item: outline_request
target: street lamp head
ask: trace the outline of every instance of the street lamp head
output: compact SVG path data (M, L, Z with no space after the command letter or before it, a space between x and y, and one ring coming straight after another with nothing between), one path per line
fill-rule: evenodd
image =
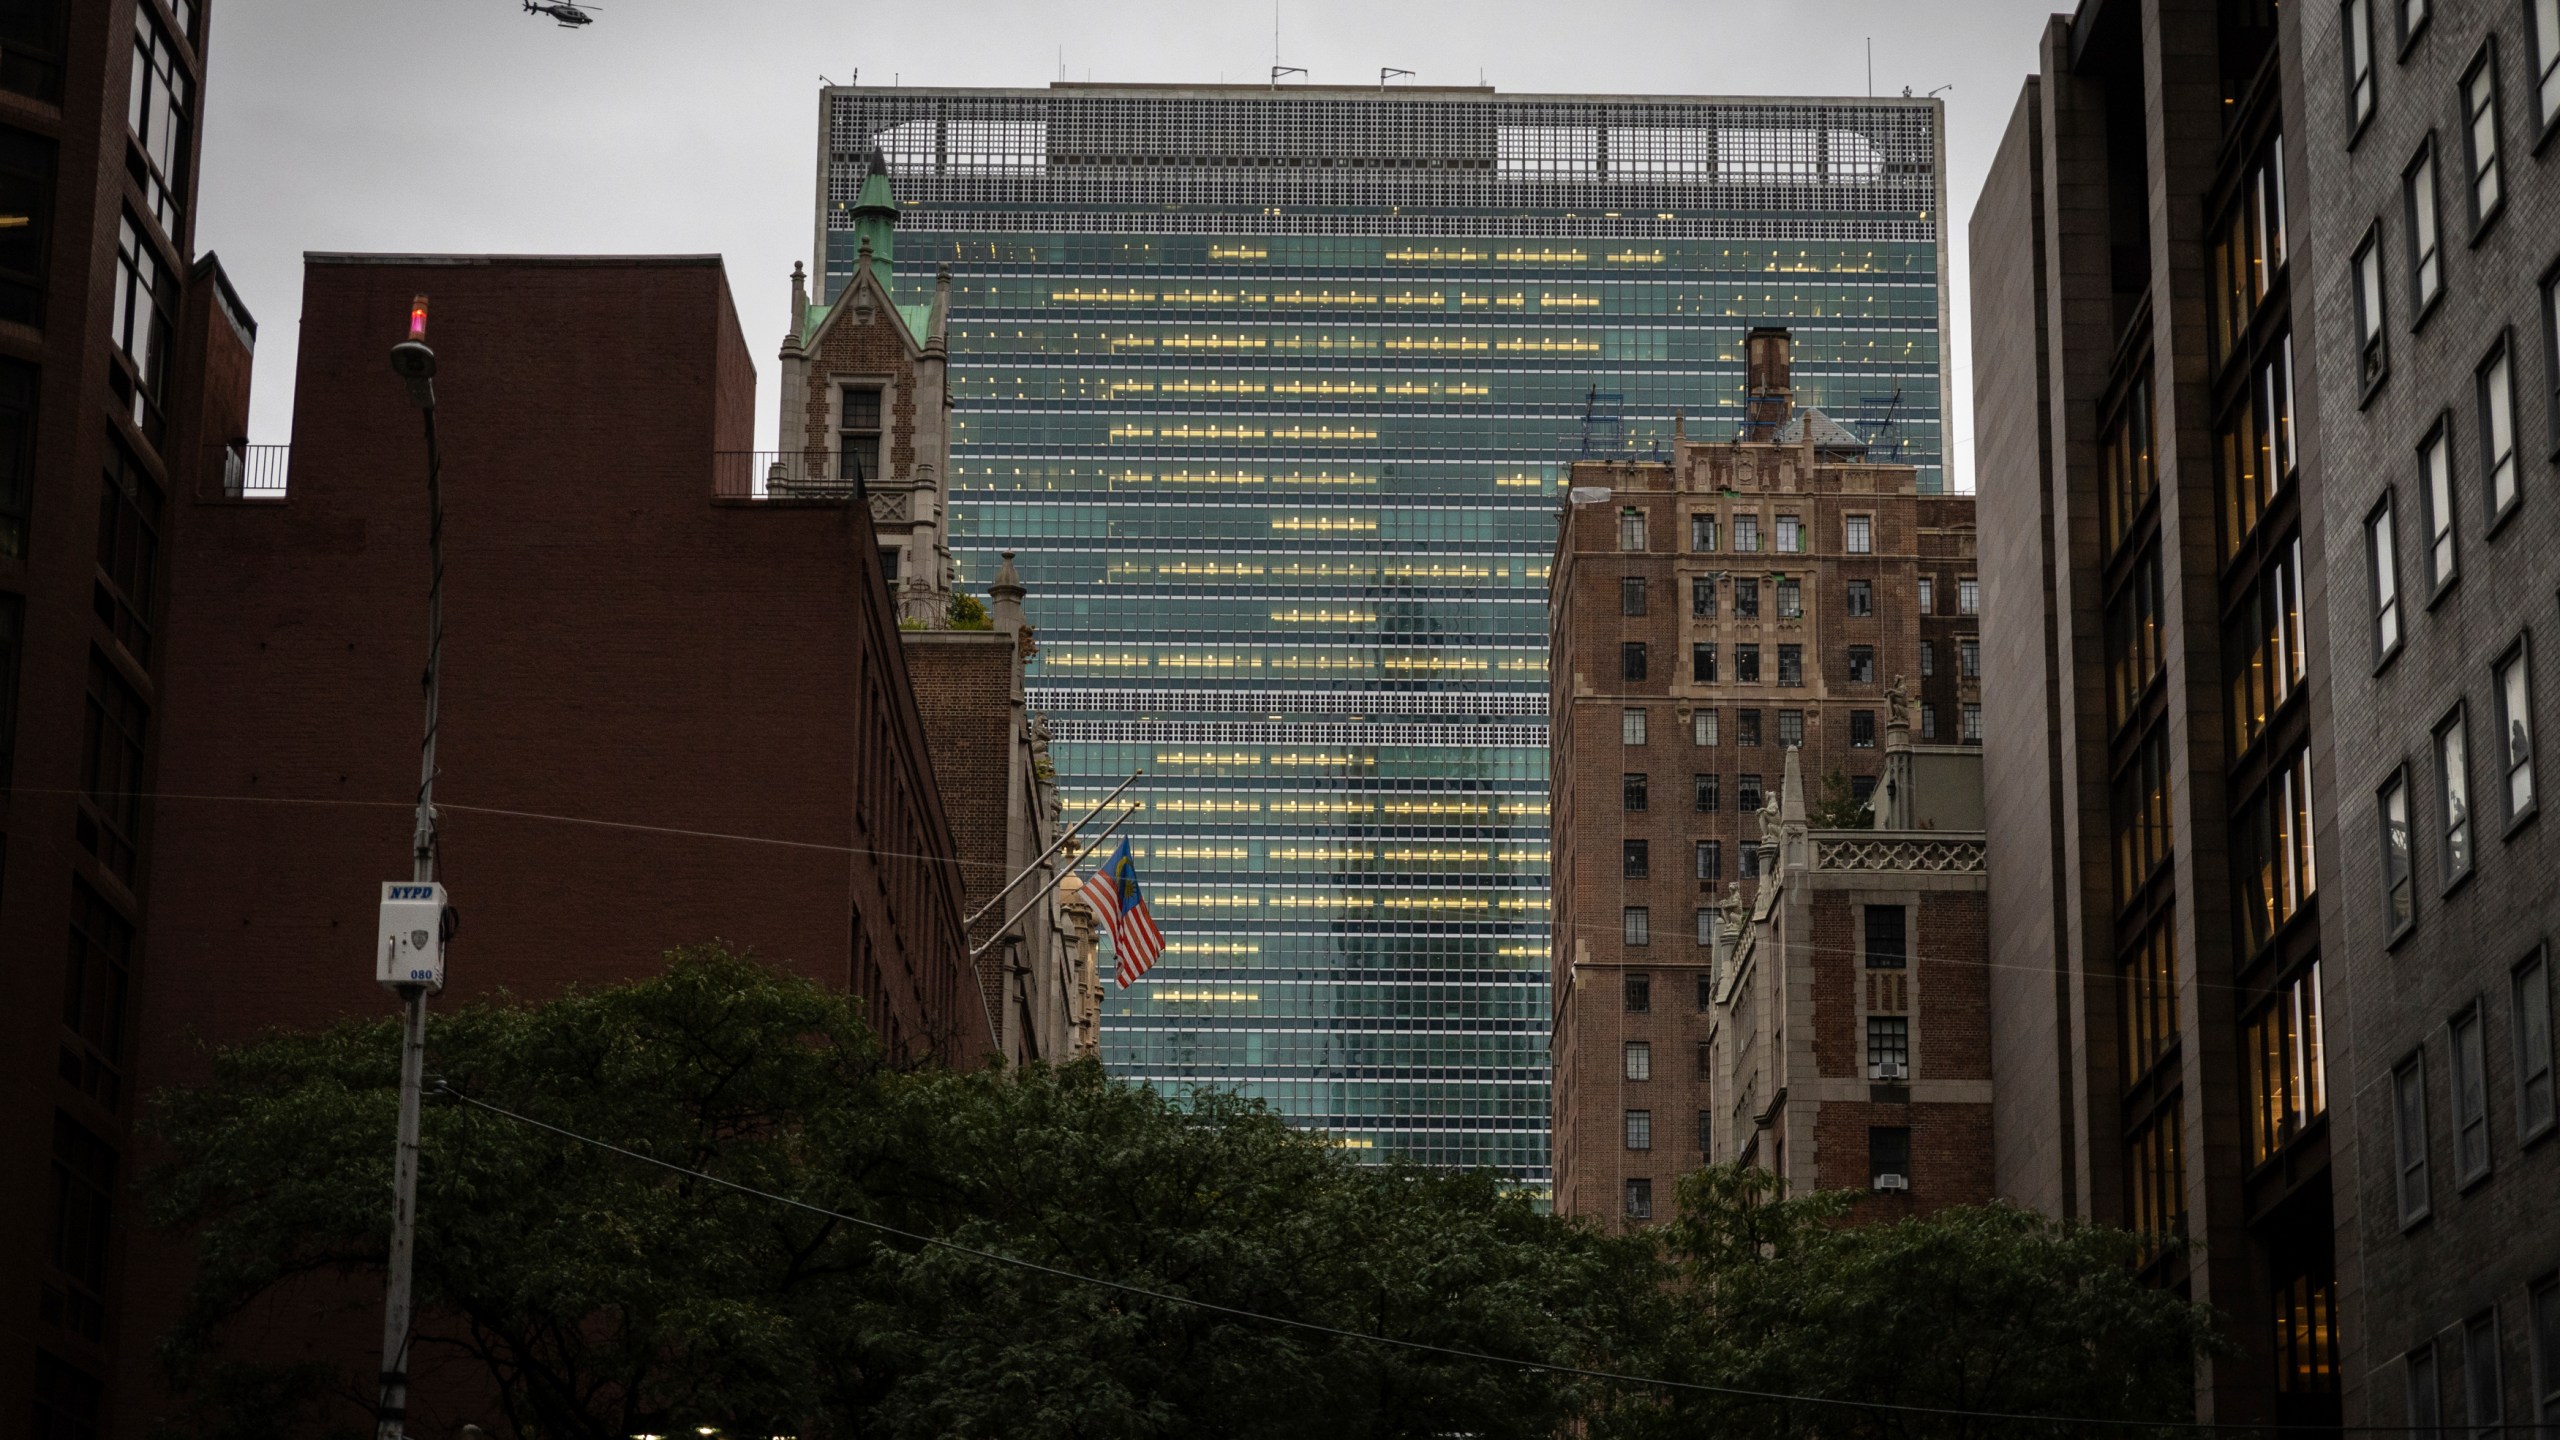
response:
M428 297L421 295L414 299L410 313L408 338L394 347L391 354L393 372L405 380L412 403L425 410L433 410L435 403L432 380L436 370L436 356L425 342Z

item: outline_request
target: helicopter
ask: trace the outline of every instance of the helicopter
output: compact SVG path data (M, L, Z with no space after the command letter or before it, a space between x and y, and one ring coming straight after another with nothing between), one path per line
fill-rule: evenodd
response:
M524 13L546 15L552 18L563 28L578 28L592 23L595 17L588 12L602 7L594 4L571 3L571 0L523 0Z

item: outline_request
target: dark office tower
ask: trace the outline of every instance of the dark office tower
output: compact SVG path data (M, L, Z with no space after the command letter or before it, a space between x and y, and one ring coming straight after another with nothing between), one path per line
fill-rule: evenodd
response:
M130 1132L138 1097L128 1020L146 916L139 901L148 869L160 648L155 643L160 555L197 487L222 485L245 419L252 324L209 257L198 263L191 248L206 7L197 0L23 0L0 9L0 831L0 1234L0 1415L42 1437L83 1436L105 1422L116 1358L142 1344L111 1300L129 1212Z
M2369 669L2370 655L2333 664L2324 605L2354 591L2320 561L2340 544L2323 508L2323 454L2363 467L2360 446L2319 443L2337 345L2318 346L2310 290L2348 262L2304 215L2306 157L2334 156L2344 126L2305 114L2305 86L2333 86L2337 60L2301 62L2297 35L2334 29L2339 8L2230 0L2092 0L2051 24L1973 218L1986 756L1999 1188L2017 1201L2158 1236L2145 1274L2229 1316L2236 1348L2199 1365L2199 1412L2210 1421L2336 1424L2341 1410L2340 1322L2362 1324L2337 1251L2329 1101L2350 1104L2351 1086L2330 1081L2321 1038L2350 995L2392 1003L2360 978L2387 958L2347 947L2336 874L2333 815L2369 815L2378 774L2341 775L2328 750L2332 677ZM2357 983L2323 985L2323 956Z
M1048 90L829 89L823 96L817 247L828 301L860 263L861 194L876 151L896 189L899 299L926 303L938 265L950 266L951 547L973 587L1011 550L1040 607L1030 704L1054 717L1056 761L1070 809L1144 768L1129 837L1169 945L1157 971L1107 1003L1103 1053L1118 1074L1164 1084L1237 1086L1362 1154L1498 1166L1533 1189L1548 1181L1546 579L1570 462L1649 456L1686 405L1694 433L1731 435L1744 416L1742 336L1756 322L1794 326L1797 389L1939 490L1943 203L1939 114L1934 101L1508 96L1486 90L1064 85Z
M2305 542L2331 617L2328 675L2336 763L2319 780L2338 822L2322 839L2334 960L2330 963L2332 1142L2355 1170L2338 1192L2341 1243L2358 1247L2342 1366L2350 1421L2486 1434L2560 1422L2560 1140L2555 1141L2552 929L2560 916L2560 830L2539 819L2541 739L2560 718L2552 657L2560 640L2560 404L2560 364L2560 5L2551 0L2354 0L2311 7L2303 18L2301 147L2313 185L2296 185L2293 215L2323 316L2318 371L2319 446L2328 461Z

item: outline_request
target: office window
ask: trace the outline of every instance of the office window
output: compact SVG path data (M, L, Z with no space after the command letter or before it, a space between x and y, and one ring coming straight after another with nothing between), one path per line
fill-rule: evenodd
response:
M1623 1045L1624 1078L1629 1081L1648 1081L1650 1077L1650 1044L1644 1041L1629 1041Z
M1650 944L1649 910L1646 906L1624 907L1622 918L1623 944L1630 946L1645 946Z
M1621 510L1619 522L1619 548L1621 552L1644 552L1647 548L1647 534L1646 517L1640 509L1633 507L1626 507Z
M1645 811L1648 807L1648 774L1639 772L1627 772L1622 775L1622 808L1627 811Z
M1622 986L1624 1009L1631 1013L1645 1013L1650 1011L1650 977L1646 974L1627 974L1622 977Z
M1736 514L1732 519L1732 550L1738 553L1758 552L1759 548L1759 524L1757 516Z
M2171 1053L2179 1035L2176 1014L2176 965L2172 927L2167 917L2153 920L2119 962L2119 1020L2123 1084L2130 1089L2142 1083Z
M1776 584L1776 617L1783 619L1802 619L1801 586L1798 580L1781 578Z
M1625 1148L1632 1151L1647 1151L1652 1148L1651 1127L1651 1111L1631 1109L1624 1112Z
M1720 743L1719 711L1713 709L1703 708L1693 712L1692 727L1693 744L1700 747L1714 747Z
M2465 138L2469 174L2470 220L2475 232L2496 218L2503 199L2501 140L2502 131L2494 40L2484 47L2462 79L2460 89L2466 123Z
M2556 1117L2553 1031L2549 965L2539 951L2517 968L2512 975L2516 1093L2519 1141L2529 1142L2554 1126Z
M1850 683L1873 683L1875 679L1875 662L1874 647L1869 645L1852 645L1847 648L1846 675Z
M2529 1301L2532 1356L2533 1415L2547 1428L2560 1421L2560 1276L2545 1276L2530 1286Z
M2279 988L2271 1003L2244 1024L2243 1051L2248 1066L2252 1109L2252 1164L2268 1160L2326 1111L2325 1056L2319 964L2315 961L2307 972Z
M2485 1047L2480 1010L2476 1002L2454 1017L2449 1028L2449 1092L2458 1185L2466 1185L2489 1172L2491 1160L2485 1066Z
M2360 385L2367 391L2379 383L2387 372L2386 312L2382 284L2382 233L2378 223L2370 229L2351 259Z
M2410 239L2410 277L2413 323L2422 321L2443 291L2443 261L2440 245L2440 206L2435 160L2435 139L2430 134L2403 173L2404 215Z
M2129 1127L2124 1141L2128 1228L2152 1242L2144 1247L2146 1259L2161 1253L2164 1243L2184 1235L2185 1180L2181 1100L2176 1097Z
M1981 673L1979 642L1975 639L1967 638L1958 641L1959 661L1959 677L1969 679L1979 678Z
M2434 1344L2429 1343L2409 1352L2404 1361L2405 1408L2408 1426L2414 1440L2443 1440L2441 1399Z
M879 385L847 385L840 390L839 457L839 477L846 483L877 481L886 477L882 466L883 390Z
M1903 906L1870 904L1863 908L1864 965L1869 969L1903 969L1908 965L1907 912Z
M2396 517L2393 497L2388 492L2366 521L2369 575L2373 596L2371 631L2374 657L2377 663L2397 649L2401 638L2401 621L2396 569Z
M2271 942L2278 930L2298 912L2316 890L2317 874L2311 814L2311 755L2306 747L2271 766L2265 784L2241 804L2233 824L2233 862L2244 956L2253 954Z
M1852 617L1872 616L1873 612L1873 594L1871 582L1862 580L1847 581L1845 596L1845 612Z
M1809 537L1798 515L1782 514L1776 517L1776 550L1781 553L1801 553L1809 550Z
M2467 717L2460 707L2434 734L2437 787L2443 799L2441 880L2448 885L2469 871L2472 861L2472 830L2468 796L2467 745Z
M1761 710L1754 708L1737 710L1737 746L1758 747L1762 742Z
M2528 21L2530 65L2529 77L2533 84L2535 101L2534 119L2537 132L2547 134L2560 118L2560 0L2529 0L2525 8Z
M2493 1309L2474 1316L2464 1326L2465 1419L2474 1440L2499 1440L2503 1433L2503 1403L2496 1314Z
M1697 643L1692 645L1692 682L1700 684L1715 684L1718 679L1718 665L1717 646L1713 643Z
M1711 577L1700 576L1692 578L1690 591L1693 618L1712 619L1718 615L1716 581Z
M2351 137L2359 132L2374 113L2376 102L2376 78L2372 37L2370 0L2345 0L2342 10L2342 49L2346 72L2347 109Z
M1910 1127L1869 1127L1869 1166L1871 1187L1887 1176L1897 1177L1907 1184L1910 1176Z
M1757 684L1761 678L1761 647L1756 644L1735 644L1734 651L1738 683Z
M1716 813L1719 808L1719 776L1712 773L1701 773L1693 776L1693 809L1699 813Z
M2277 711L2298 692L2307 675L2307 650L2303 621L2303 560L2300 536L2296 535L2281 543L2275 563L2264 568L2235 611L2225 631L2224 664L2232 751L2236 754L2252 746L2271 724Z
M1805 718L1803 710L1783 709L1778 712L1778 744L1783 748L1800 747L1804 741Z
M2138 744L2112 783L2111 810L2116 881L2116 902L2120 908L2132 902L2170 855L2166 743L2164 733L2155 726Z
M1802 687L1804 680L1801 645L1781 643L1778 647L1778 664L1777 685L1784 687Z
M1647 711L1641 708L1622 709L1622 745L1642 745L1647 743Z
M2211 361L2218 366L2245 338L2256 314L2286 262L2282 135L2274 135L2263 141L2212 230L2211 267Z
M165 398L167 365L176 330L177 279L129 214L120 217L117 274L112 293L111 338L132 366L131 417L156 445L161 434L161 405Z
M1621 646L1621 662L1622 680L1632 682L1642 681L1648 678L1648 648L1644 642L1624 642Z
M1717 548L1717 517L1712 514L1694 514L1690 517L1691 549L1697 552L1714 552Z
M2514 422L2515 401L2509 345L2503 338L2476 373L2481 434L2483 472L2489 503L2490 524L2494 525L2519 498L2519 473Z
M1739 618L1758 618L1760 613L1759 600L1759 581L1755 578L1737 578L1732 581L1734 615Z
M1924 740L1935 740L1938 734L1937 713L1935 705L1924 704L1920 707L1921 719L1921 735Z
M1935 613L1934 600L1934 580L1928 576L1917 579L1916 606L1919 614L1926 615Z
M2156 488L2157 468L2150 441L2153 420L2151 392L2147 375L2137 375L2115 415L2107 423L2101 443L2101 491L2104 550L2111 555L2130 532L2135 519Z
M1850 742L1853 748L1873 748L1876 744L1875 712L1871 710L1853 710L1850 715Z
M1958 614L1963 615L1977 615L1980 611L1980 591L1978 579L1973 578L1960 578L1958 584Z
M96 547L93 607L98 618L109 625L125 651L137 661L149 661L152 623L156 612L157 538L163 502L161 486L112 432L105 447Z
M1983 740L1980 705L1975 702L1964 702L1961 706L1961 742L1968 744L1979 744Z
M1652 1187L1650 1179L1630 1179L1625 1181L1624 1213L1626 1218L1634 1220L1649 1220L1652 1216Z
M1844 518L1844 551L1850 554L1872 554L1872 517L1864 515L1849 515Z
M2386 935L2396 936L2409 928L2414 920L2413 872L2407 786L2404 775L2396 771L2379 790L2377 797L2385 902Z
M2398 0L2397 6L2399 21L2398 34L2400 43L2404 49L2423 29L2431 15L2431 0Z
M1646 596L1646 581L1644 577L1629 576L1621 578L1620 595L1622 616L1643 616L1647 613Z
M2293 429L2294 391L2291 335L2283 336L2251 376L2251 383L2242 401L2216 432L2218 475L2222 495L2224 558L2234 555L2282 490L2295 477L2298 455Z
M2439 590L2459 575L2455 531L2455 503L2451 464L2450 420L2440 420L2420 444L2419 458L2426 513L2428 576L2431 591Z
M1695 878L1702 881L1717 881L1723 879L1721 840L1708 839L1694 842L1694 860Z
M2431 1195L2423 1055L2413 1055L2393 1071L2394 1094L2395 1152L2399 1217L2404 1227L2425 1217L2431 1209Z
M1649 841L1642 839L1629 839L1622 842L1622 878L1633 879L1649 878Z
M2520 645L2497 668L2498 726L2505 779L2507 821L2511 824L2530 812L2534 805L2530 689L2527 651Z
M1759 774L1739 774L1737 778L1737 809L1739 813L1748 814L1759 811L1764 805L1764 794L1762 778ZM1741 848L1745 857L1746 868L1753 847L1746 843Z
M0 317L41 328L45 322L45 301L57 159L56 142L15 128L0 126L0 212L13 217L15 222L0 231ZM0 33L0 75L14 56L5 33ZM0 32L9 28L10 22L0 17ZM7 496L0 492L0 507L5 507Z
M1896 1080L1910 1077L1909 1021L1907 1016L1870 1015L1866 1021L1866 1042L1869 1079Z
M148 6L137 6L128 101L128 125L139 168L128 158L127 168L144 189L148 205L166 234L179 236L185 177L183 169L189 134L190 86L176 48Z

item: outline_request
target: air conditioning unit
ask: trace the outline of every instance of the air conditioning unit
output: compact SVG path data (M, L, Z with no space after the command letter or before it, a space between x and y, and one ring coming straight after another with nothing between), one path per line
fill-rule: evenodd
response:
M1875 1191L1907 1192L1909 1188L1908 1178L1900 1174L1886 1173L1875 1177L1872 1187Z
M1901 1062L1884 1061L1875 1063L1873 1078L1877 1080L1903 1080L1908 1078L1907 1066Z

